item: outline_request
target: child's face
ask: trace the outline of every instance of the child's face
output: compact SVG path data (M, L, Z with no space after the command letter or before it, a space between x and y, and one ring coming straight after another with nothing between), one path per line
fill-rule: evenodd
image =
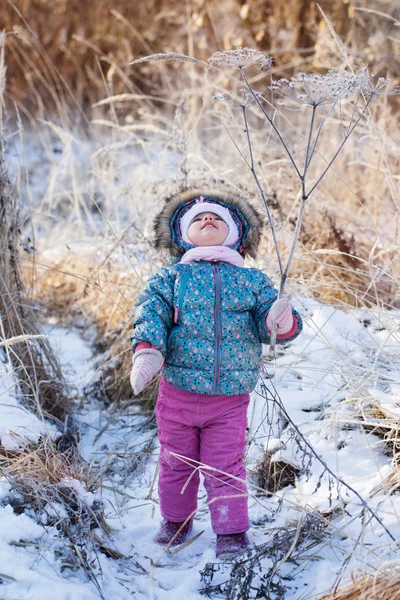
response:
M187 235L194 246L214 246L221 245L227 237L229 230L228 226L220 216L211 212L205 212L197 215L190 224Z

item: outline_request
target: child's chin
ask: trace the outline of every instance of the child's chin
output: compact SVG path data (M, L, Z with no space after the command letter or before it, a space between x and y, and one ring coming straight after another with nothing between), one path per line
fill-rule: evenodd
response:
M215 237L210 235L211 236L205 236L202 238L202 242L206 245L220 245L220 243Z

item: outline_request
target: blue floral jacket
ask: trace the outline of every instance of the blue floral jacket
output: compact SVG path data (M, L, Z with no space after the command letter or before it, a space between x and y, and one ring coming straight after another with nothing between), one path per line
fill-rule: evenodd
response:
M161 351L165 359L162 372L168 382L178 387L195 393L217 395L234 395L247 393L254 389L261 369L262 351L261 343L268 344L271 338L265 323L267 313L277 297L277 291L267 276L256 268L242 268L226 262L210 262L203 260L192 264L175 263L162 268L151 277L138 297L135 309L133 334L131 338L133 352L138 342L148 342ZM296 338L302 330L302 319L293 308L293 314L298 324L292 336L276 343L285 343Z

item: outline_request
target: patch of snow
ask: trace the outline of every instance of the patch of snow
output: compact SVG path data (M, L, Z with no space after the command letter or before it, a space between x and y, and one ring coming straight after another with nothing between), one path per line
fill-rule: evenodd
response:
M55 430L51 425L45 423L32 413L28 408L21 405L18 400L18 382L14 379L13 370L8 358L4 352L0 349L0 438L2 445L6 444L10 450L12 445L18 446L18 436L29 439L36 440L41 435L46 432Z

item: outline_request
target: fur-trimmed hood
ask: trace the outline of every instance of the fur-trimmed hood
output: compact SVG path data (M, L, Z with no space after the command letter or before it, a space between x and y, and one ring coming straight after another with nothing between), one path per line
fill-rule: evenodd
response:
M179 224L181 217L195 202L202 195L207 202L215 202L229 209L240 233L238 241L230 247L245 255L248 254L254 258L261 238L261 232L265 222L264 216L258 208L245 197L234 192L214 188L206 189L192 187L174 194L165 199L164 205L160 213L155 217L153 225L154 236L153 240L154 246L158 249L164 249L169 251L171 255L178 256L193 247L182 240Z

